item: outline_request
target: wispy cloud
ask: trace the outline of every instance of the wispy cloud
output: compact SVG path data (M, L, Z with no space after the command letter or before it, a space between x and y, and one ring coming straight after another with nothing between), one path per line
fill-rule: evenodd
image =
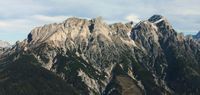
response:
M44 22L48 23L52 23L61 22L70 17L72 16L53 16L39 15L34 15L30 17L31 18L36 21L46 23ZM31 19L29 19L29 20L30 20Z
M9 23L2 21L0 21L0 28L4 27L8 27L9 25Z
M138 16L134 15L135 14L131 14L127 16L126 17L125 19L129 21L134 21L132 22L139 23L137 22L141 21Z
M27 35L33 28L44 25L44 24L57 23L63 22L65 20L70 16L52 16L38 15L34 15L32 16L26 17L22 19L23 18L19 19L10 19L0 20L0 39L9 41L9 42L13 43L18 40L22 40L26 38Z

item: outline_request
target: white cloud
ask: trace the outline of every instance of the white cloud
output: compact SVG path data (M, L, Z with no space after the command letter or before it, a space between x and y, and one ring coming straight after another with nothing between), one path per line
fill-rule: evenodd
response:
M67 19L68 18L73 16L61 16L63 15L53 16L41 15L37 14L39 15L35 15L23 18L24 19L17 19L19 18L14 19L10 19L0 20L0 31L8 32L12 33L10 32L19 32L28 33L35 27L41 26L47 24L56 23L60 23ZM90 18L86 18L84 19L88 19ZM81 18L80 16L79 18Z
M39 15L34 15L30 17L39 22L45 22L50 23L61 22L65 20L71 16L53 16Z
M70 16L52 16L38 15L34 15L32 16L26 17L22 19L17 18L15 19L8 19L0 20L0 39L9 41L9 42L13 43L17 40L21 40L25 39L28 33L35 27L41 26L45 24L56 23L54 22L59 23L67 19Z
M9 23L2 21L0 21L0 28L4 27L8 27L9 25Z
M16 30L23 32L21 31L25 32L23 30L28 28L28 27L30 23L30 21L26 19L14 19L10 20L1 20L0 23L0 27L1 29L0 30L4 30L4 32L13 32L13 30L17 31Z
M23 17L29 15L37 14L40 13L44 13L46 11L50 10L50 7L46 6L44 6L44 3L37 2L37 0L5 0L7 1L3 0L0 0L1 4L0 2L0 15L1 15L0 17L10 18L11 17Z
M131 14L125 17L125 19L129 21L132 21L137 23L141 21L140 20L139 17L133 14Z

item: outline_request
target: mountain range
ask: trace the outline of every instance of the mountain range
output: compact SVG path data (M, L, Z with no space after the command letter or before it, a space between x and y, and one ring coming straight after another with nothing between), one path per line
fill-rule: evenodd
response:
M140 22L135 25L131 22L125 23L126 24L120 23L109 24L105 23L101 17L98 17L90 20L73 17L68 19L61 23L55 23L38 27L32 30L24 41L18 42L2 54L0 56L0 95L199 95L200 91L200 43L193 38L186 37L182 34L177 32L166 18L160 15L154 15L147 20L145 20ZM198 34L194 38L199 38Z

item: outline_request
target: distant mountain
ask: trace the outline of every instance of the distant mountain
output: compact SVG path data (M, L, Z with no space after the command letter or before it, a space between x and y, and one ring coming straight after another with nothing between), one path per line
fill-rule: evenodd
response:
M5 51L6 51L7 48L11 47L11 44L5 41L0 40L0 54L1 54Z
M6 47L10 47L12 45L8 42L0 40L0 47L5 48Z
M199 39L200 41L200 31L195 35L193 35L194 40L195 39Z
M17 43L0 57L0 95L69 95L139 95L198 95L200 91L200 44L195 40L191 40L176 32L166 18L160 15L155 15L146 20L140 22L134 26L130 23L123 24L123 23L106 24L101 18L97 18L89 20L72 17L59 24L55 23L36 28L32 30L24 41Z

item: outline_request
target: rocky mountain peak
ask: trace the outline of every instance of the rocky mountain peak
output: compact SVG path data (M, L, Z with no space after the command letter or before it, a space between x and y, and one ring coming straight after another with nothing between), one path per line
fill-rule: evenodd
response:
M90 25L101 25L105 24L102 18L103 17L99 17L91 19L91 20L74 17L70 17L72 18L68 18L68 19L64 21L64 27L66 28L79 26Z
M90 20L92 23L103 23L103 19L100 15L99 17L94 18Z
M151 45L149 45L146 43L150 41L152 43L150 44L155 43L158 45L159 45L158 40L159 40L158 33L158 27L153 23L149 21L143 21L139 23L134 26L132 30L131 36L133 40L134 40L141 45L147 48L150 48Z
M99 39L103 40L107 42L111 42L112 40L112 35L118 34L125 37L123 38L125 38L130 40L127 35L131 30L131 28L132 28L130 23L124 24L120 23L109 25L104 22L101 16L90 20L81 18L71 17L73 18L69 18L62 23L57 24L57 23L47 25L33 29L30 34L29 34L27 39L29 44L34 46L36 44L47 43L51 43L51 45L55 45L57 47L63 46L66 42L73 42L72 44L76 43L74 42L79 42L81 43L82 41L88 43L92 40L89 39Z
M173 29L171 25L167 19L163 16L159 15L154 15L148 19L148 21L153 23L157 25L155 26L157 26L162 30L172 30Z
M155 23L159 21L166 20L166 18L164 16L160 15L154 15L147 20L154 23Z

